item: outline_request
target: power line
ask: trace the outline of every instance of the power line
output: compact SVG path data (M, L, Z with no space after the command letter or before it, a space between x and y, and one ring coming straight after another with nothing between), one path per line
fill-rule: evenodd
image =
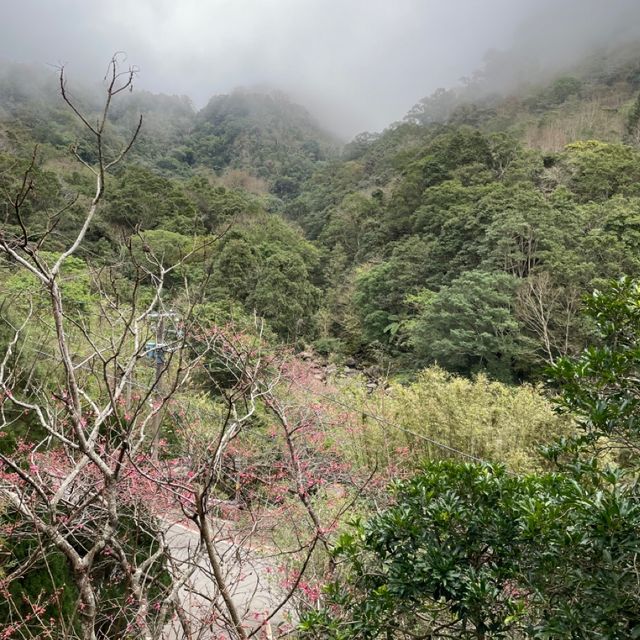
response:
M419 433L405 427L380 416L374 414L360 407L355 407L330 395L316 391L312 391L314 395L346 409L360 414L373 420L379 424L392 428L430 444L444 451L457 454L463 457L478 463L489 464L488 461ZM132 387L136 387L145 391L149 390L147 386L129 380L128 384ZM33 349L32 347L26 347L41 354L56 359L55 355ZM311 391L294 380L290 381L304 391L308 392ZM212 418L218 418L214 415L203 410L199 412ZM85 330L90 337L97 338L96 334L85 328ZM170 317L173 313L162 313L158 315ZM86 364L80 366L91 369L90 365Z
M454 453L472 461L484 464L490 464L488 461L419 433L405 427L368 411L360 407L356 407L338 399L328 394L317 391L312 391L306 388L295 380L289 381L300 388L300 389L317 397L322 398L336 405L371 419L380 424L412 436L450 453ZM33 352L55 359L56 355L36 349L32 347L25 347ZM202 409L198 409L198 413L213 419L217 419L220 417L215 414ZM134 387L148 391L148 387L130 380L129 384ZM83 368L91 369L90 364L84 364L79 366ZM95 338L95 333L91 335Z
M315 395L342 407L361 414L381 424L395 429L418 438L444 450L455 453L467 458L485 464L489 462L473 455L440 442L395 423L360 408L354 407L327 394L316 391L310 391ZM291 381L302 389L308 391L299 382Z

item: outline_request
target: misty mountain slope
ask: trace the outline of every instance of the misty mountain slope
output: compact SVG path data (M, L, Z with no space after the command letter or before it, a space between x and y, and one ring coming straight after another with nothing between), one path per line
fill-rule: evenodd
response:
M552 154L560 152L570 143L581 140L595 139L607 142L633 142L639 140L640 102L640 43L630 43L590 52L561 71L558 63L553 70L521 78L518 86L504 84L510 60L507 53L490 55L485 66L465 86L448 90L440 89L417 103L401 122L394 123L381 133L362 133L344 147L341 162L319 168L306 184L299 197L286 206L287 215L301 224L312 238L318 237L327 221L327 209L337 206L348 193L358 192L368 196L378 190L388 194L406 171L409 164L423 153L426 146L442 132L463 127L476 129L488 135L501 134L509 136L526 148Z
M0 640L173 640L199 638L310 640L640 639L640 347L640 0L422 0L355 2L328 0L91 2L23 0L2 11L0 55L27 61L68 60L70 106L56 70L0 62L0 587ZM344 146L322 128L329 131L358 134ZM285 88L295 100L275 91L241 87Z
M143 115L143 127L127 161L142 164L167 176L189 177L201 169L215 174L230 173L225 182L244 186L262 193L270 191L278 197L287 199L298 192L302 181L309 177L317 164L336 155L341 143L318 125L305 108L290 101L284 94L238 90L229 95L216 96L198 113L188 97L135 91L122 96L113 109L110 120L112 135L109 140L115 148L124 144L130 131L135 129L139 116ZM0 145L11 152L28 153L33 144L40 144L42 153L52 156L78 141L81 151L89 146L86 131L80 126L60 97L58 71L4 62L0 67ZM102 88L70 81L69 93L84 113L97 116Z
M81 154L92 145L86 132L60 95L59 70L6 62L0 64L0 143L9 151L29 154L34 144L38 144L44 157L57 157L72 144L78 143ZM143 115L144 125L129 158L129 162L138 162L169 173L186 172L173 158L180 145L193 126L196 112L189 99L183 96L171 96L137 91L121 95L110 114L110 135L108 139L114 150L125 144L131 131L135 130L139 117ZM67 77L67 93L81 111L91 119L98 116L104 90L104 86L92 86Z
M286 198L298 193L301 182L310 175L316 163L336 154L338 141L322 129L302 106L293 103L283 94L276 92L264 93L245 90L237 90L231 94L214 97L198 114L195 126L187 142L191 162L202 164L219 173L227 169L243 169L269 182L273 194Z
M559 151L567 144L576 140L594 138L614 142L624 139L627 132L628 116L640 87L640 45L635 42L592 51L579 60L563 67L561 61L544 73L523 74L518 83L512 82L511 86L501 87L500 80L514 64L508 53L493 54L482 69L464 86L447 90L441 89L423 99L412 108L405 119L424 125L442 124L469 125L493 132L500 131L509 132L523 140L528 146L547 151Z
M124 133L135 129L139 116L143 115L143 126L133 151L132 160L149 164L168 175L175 173L188 173L181 164L182 157L180 148L185 138L193 128L197 111L188 97L162 94L157 94L141 91L134 91L115 104L112 114L112 124Z
M596 53L573 67L572 73L509 95L438 91L381 133L357 135L337 156L334 142L304 110L280 94L240 91L214 98L198 113L186 98L141 93L128 95L111 119L114 149L126 139L141 111L145 117L142 134L126 164L113 177L108 198L89 235L90 249L98 256L117 254L123 238L145 232L147 243L161 248L187 246L193 236L207 236L232 222L236 232L215 246L211 266L225 277L212 285L211 296L259 313L282 338L310 341L325 353L409 371L434 362L466 375L483 369L504 380L531 379L544 363L585 343L589 332L575 321L581 295L611 276L640 272L637 213L640 194L640 158L638 142L640 74L631 47L603 57ZM43 143L44 166L52 172L51 187L90 196L89 181L60 152L79 137L74 122L66 123L59 100L22 89L14 76L15 89L0 101L7 127L4 140L7 165L12 160L11 135L23 141L22 156L34 141ZM526 287L542 287L553 309L553 326L540 327L526 301ZM448 326L463 319L455 342L445 335ZM83 106L92 109L92 92L79 88ZM75 221L71 216L60 226L59 234L70 233ZM292 300L304 311L291 327ZM466 317L463 311L479 301L485 306ZM289 237L288 246L278 246L272 238ZM80 154L89 150L80 136Z
M4 132L2 136L4 140L3 149L14 151L22 150L36 143L56 146L70 143L69 132L77 136L81 131L69 110L65 108L59 93L59 87L56 72L30 65L10 63L0 63L0 130ZM84 91L79 97L81 103L85 102Z
M637 232L640 191L640 69L635 46L589 56L572 68L575 75L564 75L508 96L437 92L381 134L361 134L346 146L341 160L322 165L303 186L300 195L285 205L284 215L297 222L324 253L328 267L325 343L365 361L391 361L401 371L435 363L466 374L483 369L507 381L536 374L544 362L577 349L588 339L589 329L575 322L582 295L621 273L640 274L640 237ZM543 319L534 311L536 295L542 300ZM546 333L547 347L541 347L541 333Z

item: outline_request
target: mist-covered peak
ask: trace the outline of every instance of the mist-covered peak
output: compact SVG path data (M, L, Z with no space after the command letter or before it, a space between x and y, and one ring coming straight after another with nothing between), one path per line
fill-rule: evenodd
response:
M198 114L191 138L191 144L197 161L220 173L228 168L247 170L269 181L275 194L282 197L286 197L297 194L299 181L308 176L314 163L333 156L339 146L339 142L322 128L306 108L294 102L283 92L271 89L239 88L228 94L214 96Z
M216 95L212 97L204 108L198 114L198 123L220 126L229 121L240 123L244 126L253 126L265 129L272 129L273 134L279 132L285 135L291 134L294 130L301 135L306 135L325 143L336 142L321 126L305 107L296 103L283 91L267 87L252 88L240 87L228 94Z

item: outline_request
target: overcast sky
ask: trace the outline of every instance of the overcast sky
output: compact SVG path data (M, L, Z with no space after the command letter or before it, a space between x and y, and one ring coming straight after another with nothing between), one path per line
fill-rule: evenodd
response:
M1 0L0 57L16 61L68 65L69 76L99 77L114 50L124 50L140 70L137 86L157 92L187 94L201 107L211 95L228 92L238 86L266 85L281 89L303 102L345 137L364 130L379 130L402 117L417 100L440 86L450 86L480 66L487 49L507 49L527 37L543 52L549 38L570 40L573 32L598 32L602 21L622 19L622 9L640 5L640 0ZM532 34L525 25L534 25Z

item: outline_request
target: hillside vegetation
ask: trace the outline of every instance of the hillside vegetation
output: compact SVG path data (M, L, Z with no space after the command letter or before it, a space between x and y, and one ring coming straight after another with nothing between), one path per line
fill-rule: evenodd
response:
M214 97L199 111L188 98L129 91L135 73L119 74L115 57L105 98L56 74L14 64L0 68L0 574L0 639L253 638L262 633L321 640L447 638L639 638L638 526L640 275L640 67L635 46L597 54L558 75L497 94L491 88L506 61L498 56L467 85L428 96L382 133L362 133L343 146L303 109L278 92L243 90ZM261 608L244 596L251 575ZM176 547L175 526L190 543Z

